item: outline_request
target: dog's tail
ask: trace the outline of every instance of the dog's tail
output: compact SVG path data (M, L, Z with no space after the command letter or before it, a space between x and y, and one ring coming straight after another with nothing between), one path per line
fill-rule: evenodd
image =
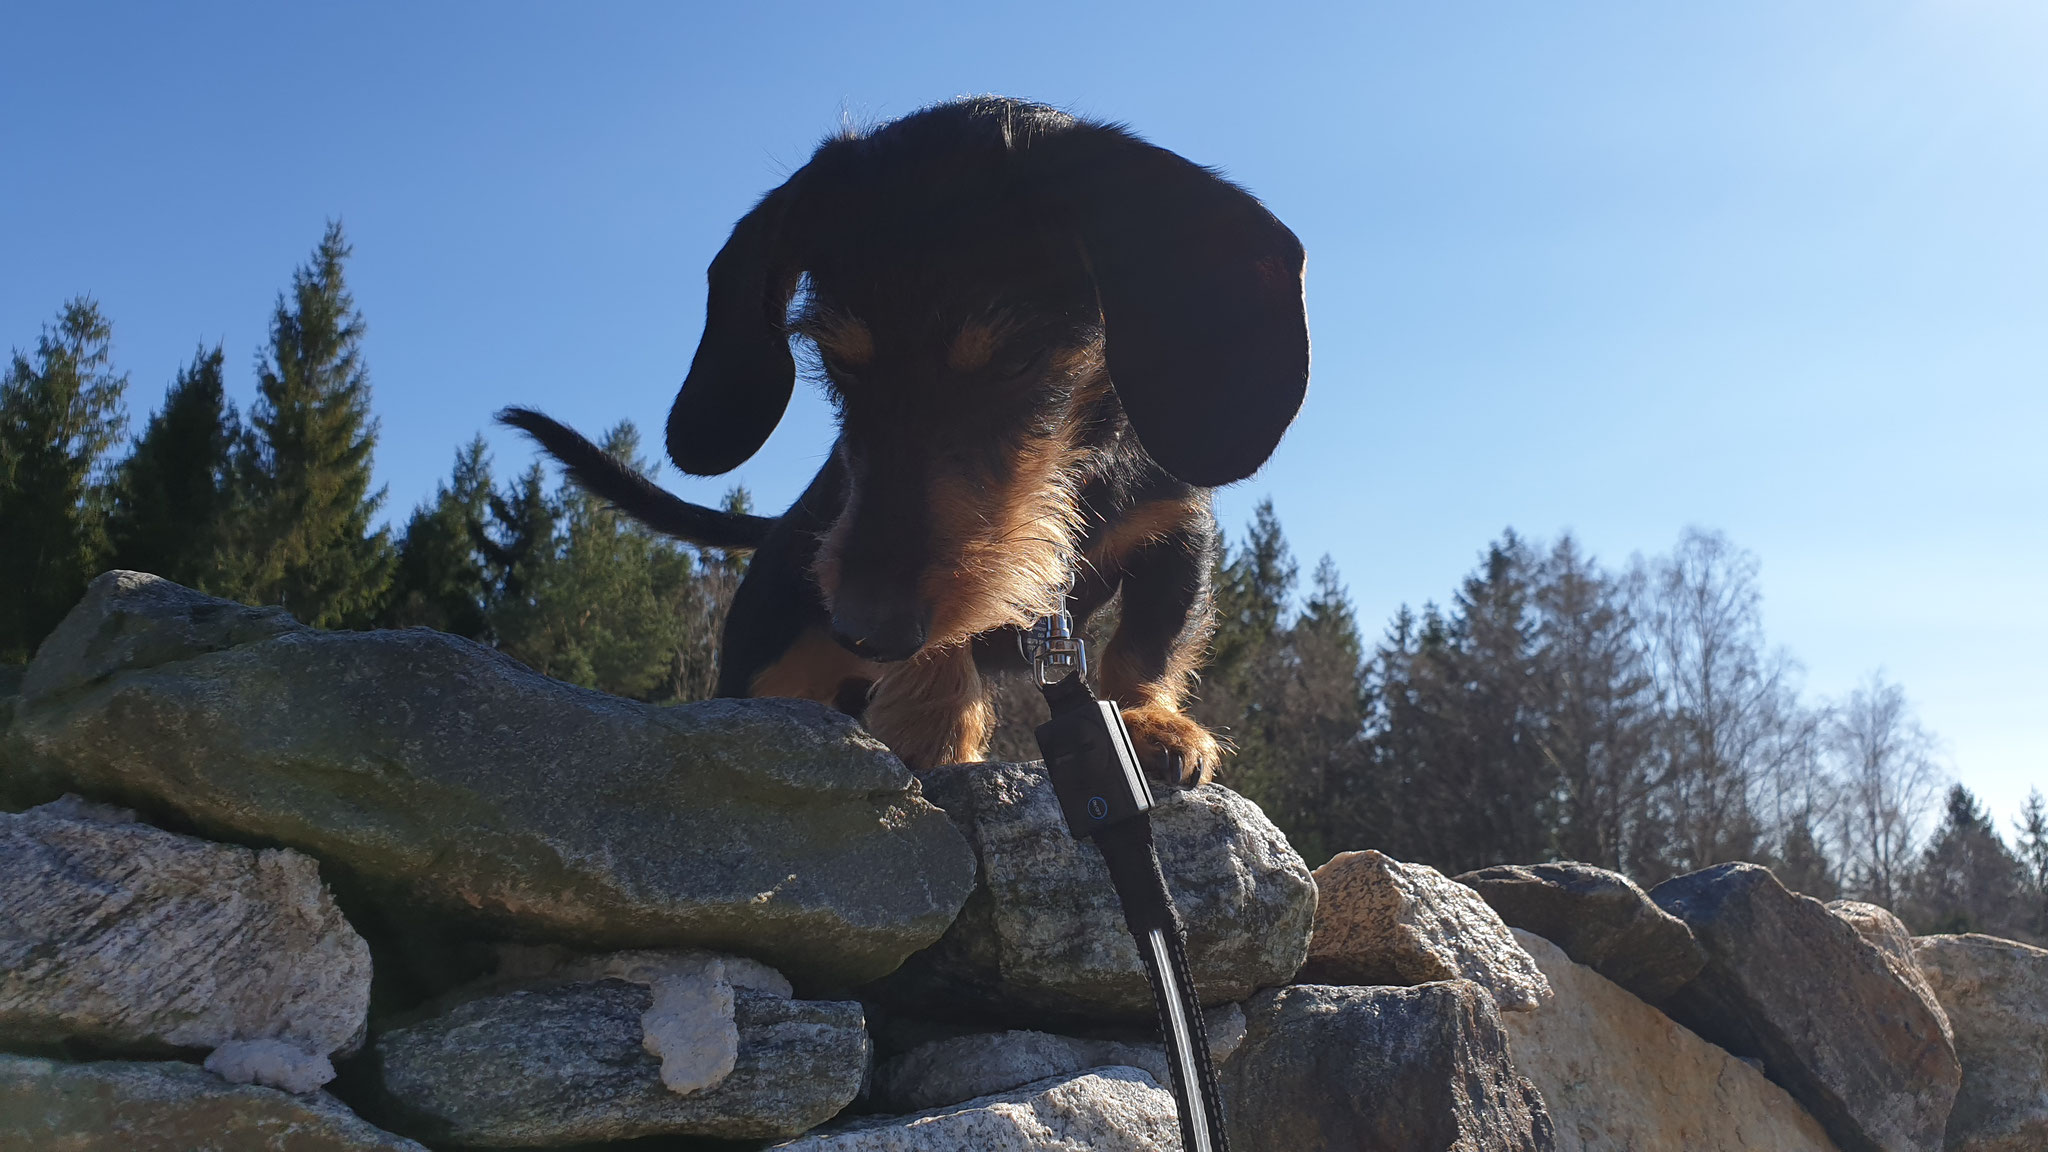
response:
M525 432L562 465L577 486L655 531L701 546L743 551L759 546L775 523L776 519L727 512L684 501L609 454L572 429L536 411L512 406L497 413L497 421Z

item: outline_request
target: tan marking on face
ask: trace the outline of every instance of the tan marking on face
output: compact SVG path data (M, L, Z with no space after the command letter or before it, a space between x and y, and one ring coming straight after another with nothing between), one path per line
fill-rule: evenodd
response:
M972 372L987 366L997 346L998 334L989 324L981 321L971 321L965 324L949 346L947 360L948 369L958 372Z
M934 644L958 643L974 635L1008 625L1026 625L1060 607L1072 568L1081 521L1074 465L1079 454L1065 439L1031 441L1018 451L1006 480L994 486L960 474L935 478L931 492L931 520L935 562L923 575L921 593L933 612L931 636Z
M994 725L993 710L973 658L971 647L963 644L941 649L928 648L909 661L889 666L871 695L864 722L870 731L887 745L915 772L947 764L983 760Z
M872 361L874 354L873 337L867 325L858 318L838 313L819 316L805 325L805 331L816 344L821 354L828 362L849 367L865 366Z
M807 699L831 705L836 702L845 682L850 679L878 680L883 672L884 666L860 659L835 641L824 629L814 628L805 631L780 658L756 675L749 688L751 696Z

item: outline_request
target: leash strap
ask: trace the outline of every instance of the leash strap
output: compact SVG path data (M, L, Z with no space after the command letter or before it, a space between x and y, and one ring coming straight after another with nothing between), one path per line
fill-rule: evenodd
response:
M1149 814L1154 801L1116 704L1096 699L1084 683L1085 651L1064 615L1042 621L1026 648L1053 716L1035 734L1071 833L1078 839L1092 839L1104 857L1130 933L1145 965L1162 1029L1185 1152L1227 1152L1228 1146L1204 1019L1187 957L1184 928L1167 887L1156 852Z

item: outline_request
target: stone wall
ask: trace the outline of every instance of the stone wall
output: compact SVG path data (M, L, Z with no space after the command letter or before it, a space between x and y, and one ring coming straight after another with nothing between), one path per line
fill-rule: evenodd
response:
M0 677L0 1030L0 1149L690 1148L1164 1150L1180 1146L1144 976L1097 854L1067 837L1040 765L961 765L915 777L854 723L817 705L768 699L654 708L557 683L470 642L426 631L325 633L134 572L103 575L20 677ZM1786 891L1762 868L1724 865L1642 892L1624 878L1571 863L1490 869L1456 879L1368 851L1342 854L1313 875L1256 806L1215 784L1168 797L1155 818L1162 862L1184 917L1234 1146L1242 1152L1335 1149L2007 1150L2048 1148L2048 952L1981 937L1909 939L1869 906L1829 908Z

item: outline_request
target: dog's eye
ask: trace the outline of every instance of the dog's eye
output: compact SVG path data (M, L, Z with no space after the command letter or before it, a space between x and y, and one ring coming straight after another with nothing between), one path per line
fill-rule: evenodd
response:
M1041 347L1028 347L1008 351L992 359L988 370L992 375L1002 380L1014 380L1038 375L1042 370L1049 356L1049 350Z

